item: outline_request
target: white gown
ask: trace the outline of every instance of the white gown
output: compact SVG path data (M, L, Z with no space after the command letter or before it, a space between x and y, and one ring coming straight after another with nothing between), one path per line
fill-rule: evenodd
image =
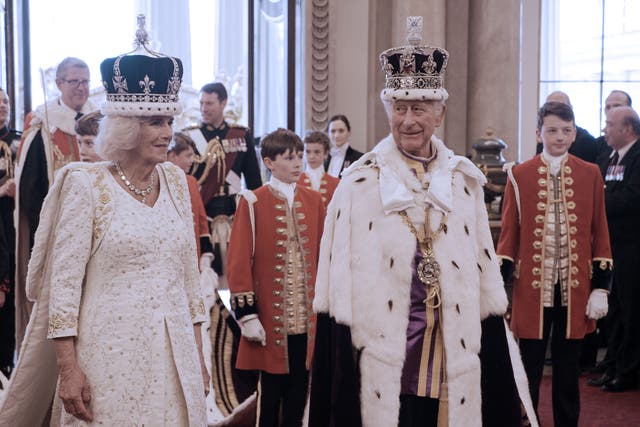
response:
M146 206L117 184L114 177L107 171L101 184L111 187L108 192L113 198L114 212L98 248L91 257L92 234L103 225L94 220L92 193L88 176L84 171L71 171L63 184L60 197L61 207L57 223L51 256L51 288L48 338L76 336L76 352L79 364L85 373L92 392L91 408L94 419L93 424L161 426L206 425L205 401L201 371L193 331L193 323L205 320L200 291L192 225L186 223L178 212L167 188L168 183L160 172L160 195L154 207ZM56 393L51 421L59 417L61 425L87 425L65 412Z

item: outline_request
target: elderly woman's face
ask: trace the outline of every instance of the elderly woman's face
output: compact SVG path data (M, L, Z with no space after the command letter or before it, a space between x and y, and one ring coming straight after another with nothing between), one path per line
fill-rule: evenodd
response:
M157 163L165 162L167 159L167 152L172 136L172 126L174 120L172 116L154 116L141 119L141 128L138 143L134 151L139 157L148 162Z

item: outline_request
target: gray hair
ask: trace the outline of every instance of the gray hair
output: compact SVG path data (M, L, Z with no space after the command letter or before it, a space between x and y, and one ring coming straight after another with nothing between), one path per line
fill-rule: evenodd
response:
M75 67L84 69L89 70L89 67L86 62L78 58L72 57L68 57L63 59L57 67L56 72L56 79L61 79L65 76L68 69Z
M106 160L112 160L116 161L125 159L127 156L127 152L135 148L139 140L141 129L141 117L131 116L107 115L101 120L97 137L95 143L95 150L98 155Z

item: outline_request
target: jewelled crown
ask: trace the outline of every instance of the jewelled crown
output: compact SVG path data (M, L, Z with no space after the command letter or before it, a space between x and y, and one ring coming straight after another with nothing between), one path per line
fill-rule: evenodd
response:
M151 51L147 46L148 40L144 25L144 17L138 16L139 29L136 33L136 43L138 48L132 55L127 54L105 59L100 66L103 85L106 91L106 100L101 109L103 114L110 115L145 116L160 115L175 115L180 114L182 110L178 95L182 81L183 69L181 59L164 55Z
M421 16L407 17L407 39L408 45L388 49L380 54L381 67L385 74L385 87L380 94L382 101L389 102L395 100L445 100L449 97L444 85L444 75L448 60L449 54L445 49L422 45L423 20Z

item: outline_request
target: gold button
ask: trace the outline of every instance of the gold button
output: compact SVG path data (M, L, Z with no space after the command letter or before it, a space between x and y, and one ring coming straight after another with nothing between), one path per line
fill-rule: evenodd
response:
M546 199L547 197L547 191L545 190L540 190L537 194L539 198L541 198Z
M574 196L574 190L572 189L567 189L565 193L566 193L566 196L570 198Z
M541 249L542 247L542 242L540 241L534 241L533 244L532 243L534 249Z
M546 209L546 203L542 202L538 202L537 205L537 209L543 211Z
M541 282L536 280L535 279L532 283L532 287L536 289L539 289L541 285Z
M538 181L538 185L544 187L548 186L547 185L547 180L543 178L540 178Z
M538 173L541 174L546 174L547 172L547 168L544 166L540 166L538 169Z
M534 219L536 223L540 224L543 223L544 223L544 216L542 215L536 215Z
M567 177L566 179L565 177L565 181L564 179L566 185L572 185L574 181L572 177Z
M273 307L276 309L280 309L281 305L280 303L273 303Z
M534 235L537 237L541 237L543 234L543 230L540 228L535 228L534 231Z

